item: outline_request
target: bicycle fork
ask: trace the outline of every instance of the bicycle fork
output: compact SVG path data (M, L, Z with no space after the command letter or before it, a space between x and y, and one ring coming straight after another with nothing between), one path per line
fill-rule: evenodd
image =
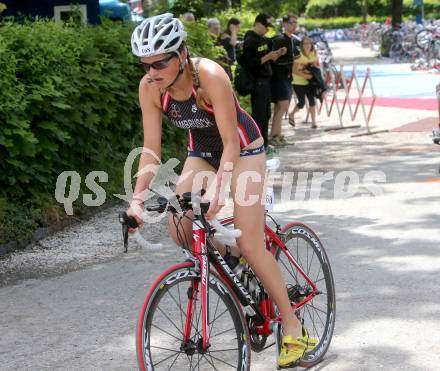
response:
M188 301L186 313L186 322L184 328L184 337L183 344L189 344L191 337L191 332L193 325L193 319L195 308L195 302L198 296L200 297L201 307L202 329L202 342L196 345L202 348L198 351L205 352L209 347L209 309L208 291L209 277L209 271L207 251L206 240L206 233L199 221L195 220L193 223L193 238L192 242L193 254L198 260L200 269L200 282L193 280L191 286L188 291ZM194 331L199 331L196 327Z

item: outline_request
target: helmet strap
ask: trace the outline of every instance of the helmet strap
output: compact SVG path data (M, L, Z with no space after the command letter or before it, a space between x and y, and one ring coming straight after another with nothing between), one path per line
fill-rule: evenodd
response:
M174 85L184 71L185 67L185 61L181 61L180 59L180 55L177 53L178 54L179 62L180 62L179 66L179 70L175 78L172 82L172 83L168 85L165 89L169 89L172 85Z

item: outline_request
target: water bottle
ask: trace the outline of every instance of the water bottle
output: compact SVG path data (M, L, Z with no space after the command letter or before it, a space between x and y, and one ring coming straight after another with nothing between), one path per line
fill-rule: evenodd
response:
M241 257L239 263L233 270L244 286L247 291L251 294L255 294L257 287L258 289L258 284L254 273L253 273L244 257Z

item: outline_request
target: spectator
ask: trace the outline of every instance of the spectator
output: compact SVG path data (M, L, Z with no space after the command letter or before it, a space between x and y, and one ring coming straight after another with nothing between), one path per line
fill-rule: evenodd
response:
M191 12L187 12L183 14L183 20L186 22L190 23L194 23L195 21L195 17L193 13Z
M221 29L220 25L220 21L216 18L211 18L207 21L207 25L209 32L217 38L220 36Z
M298 58L300 54L299 50L296 46L297 42L292 36L296 29L297 21L297 16L289 14L282 18L282 25L283 33L272 38L272 48L277 49L283 47L287 50L286 54L274 61L272 66L273 72L271 80L271 92L272 102L275 102L270 136L271 140L270 143L274 145L282 145L286 143L284 137L281 132L281 124L283 115L288 111L290 101L292 94L292 70L294 58Z
M236 59L236 49L238 32L240 31L240 20L236 18L232 18L228 21L226 30L221 35L219 40L220 44L224 47L228 55L230 66L234 63Z
M207 26L211 37L215 46L222 46L220 38L221 29L220 25L220 21L216 18L212 18L207 21ZM232 81L232 75L231 64L226 50L219 49L223 52L215 61L222 66L229 77Z
M251 73L254 83L254 89L251 95L252 116L259 127L264 139L264 144L267 149L268 143L268 125L271 114L270 81L272 70L270 61L275 61L288 50L284 47L271 51L269 39L264 36L272 25L269 21L271 17L267 14L261 13L255 19L253 30L250 30L245 34L242 54L239 63Z
M299 58L294 61L293 70L293 86L298 102L294 109L289 117L289 123L294 126L295 125L294 114L305 106L305 97L307 96L312 123L312 128L317 128L316 121L316 113L314 93L315 93L314 88L310 85L309 80L312 79L312 75L306 70L309 65L317 65L317 55L312 40L307 36L302 39L300 46L300 50L301 54Z

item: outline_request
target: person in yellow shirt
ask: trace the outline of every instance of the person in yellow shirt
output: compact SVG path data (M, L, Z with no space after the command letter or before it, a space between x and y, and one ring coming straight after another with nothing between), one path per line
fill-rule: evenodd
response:
M294 114L304 107L305 103L305 99L307 95L309 106L309 110L312 121L312 128L317 128L316 121L316 110L315 105L314 90L308 81L312 78L312 75L306 70L308 65L318 65L318 57L313 42L309 37L305 36L300 43L300 49L301 53L300 57L295 60L293 66L293 86L298 102L297 104L289 116L289 123L293 126L295 126Z

